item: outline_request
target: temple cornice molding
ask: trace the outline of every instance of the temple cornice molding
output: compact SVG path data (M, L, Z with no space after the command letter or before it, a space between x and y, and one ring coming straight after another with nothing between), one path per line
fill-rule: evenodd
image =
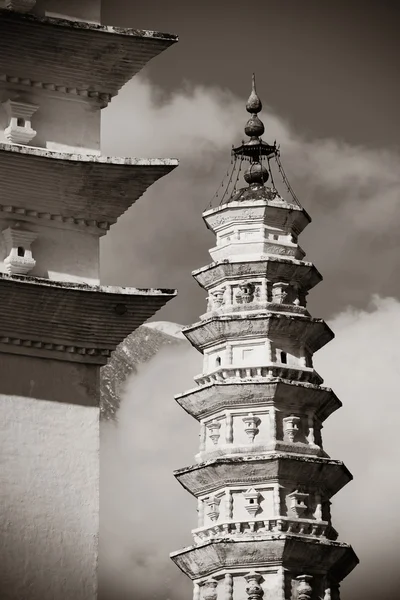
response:
M207 320L201 321L183 329L182 332L194 347L201 351L219 341L235 340L256 337L282 337L295 339L306 345L313 354L335 337L333 333L324 320L301 315L278 314L260 310L258 314L243 314L214 316Z
M251 382L247 381L235 382L214 382L197 387L175 396L175 399L182 408L197 420L204 418L223 409L236 409L241 406L251 409L252 405L265 406L290 406L291 410L314 411L317 418L323 423L332 413L342 406L341 402L330 388L320 386L312 384L281 380L270 382Z
M270 280L283 281L290 283L296 283L304 289L308 291L322 281L322 276L316 268L311 262L304 261L288 258L283 258L267 255L261 259L253 259L241 260L228 259L211 263L192 272L194 278L200 286L207 290L221 282L242 278L245 279L259 276L263 276Z
M343 580L359 562L351 546L347 544L330 540L309 539L287 533L275 533L245 540L226 539L207 541L170 554L171 558L184 573L192 579L196 579L207 576L227 568L247 569L260 567L277 566L284 563L286 568L290 568L297 572L302 572L304 564L312 565L311 570L313 574L329 574L338 581Z
M54 358L104 364L110 354L123 339L150 317L176 295L176 290L165 290L110 287L58 282L33 277L15 276L0 274L0 301L2 308L0 315L0 351L42 356L44 352Z
M341 461L314 456L292 455L281 452L269 452L271 453L256 456L249 454L243 454L239 457L220 457L175 471L174 475L181 485L195 497L213 492L228 486L240 485L249 486L275 480L291 482L294 486L311 484L318 487L331 497L335 494L352 479L352 475Z
M109 98L116 95L121 87L144 67L146 63L178 40L177 36L160 32L113 27L84 22L26 14L0 9L0 72L21 79L28 85L43 87L52 86L59 91L83 95L86 91L91 98L93 93L102 95L101 100L107 102ZM12 50L18 45L18 53Z
M2 183L2 200L0 211L13 214L17 217L51 220L70 226L93 227L98 230L98 235L104 235L109 227L156 181L173 170L180 163L175 159L149 159L110 157L99 155L77 154L56 152L45 149L12 144L0 143L0 176Z

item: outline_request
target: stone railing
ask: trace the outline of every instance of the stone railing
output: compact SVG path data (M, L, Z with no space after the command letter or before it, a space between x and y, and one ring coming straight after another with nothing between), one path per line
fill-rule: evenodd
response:
M243 521L228 521L191 530L196 544L215 538L221 538L229 536L254 535L264 535L270 533L291 533L322 538L336 539L338 535L335 529L326 521L318 521L311 519L300 519L288 517L279 517L267 520Z
M312 368L302 367L303 368L287 367L271 364L270 365L246 367L248 366L236 367L232 366L226 367L221 367L207 374L203 374L197 375L194 379L198 385L203 385L208 383L219 382L232 379L238 380L249 379L263 379L270 380L275 378L279 378L316 384L323 384L323 379Z

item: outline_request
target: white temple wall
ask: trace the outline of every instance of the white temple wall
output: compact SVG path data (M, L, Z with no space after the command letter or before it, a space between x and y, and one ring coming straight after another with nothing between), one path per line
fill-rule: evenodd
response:
M0 89L0 102L4 102L11 98L29 104L38 106L31 119L31 127L37 134L27 145L61 152L91 154L100 154L100 125L101 115L99 106L86 101L45 92L31 93L22 92L3 85ZM0 109L0 142L9 143L4 130L8 127L10 120L3 105Z
M98 367L69 362L10 354L2 354L0 365L0 584L2 600L24 599L29 589L29 600L53 600L57 598L73 598L77 600L94 600L96 596L96 570L99 490L99 446Z
M53 227L40 226L35 223L19 222L20 229L37 233L37 237L31 245L32 256L37 264L29 271L29 275L51 279L55 281L67 281L80 283L99 284L99 238L95 235L89 235L85 232ZM6 265L4 261L8 253L4 235L0 235L0 272L6 272ZM0 219L0 232L14 226L17 221L13 220L8 221Z

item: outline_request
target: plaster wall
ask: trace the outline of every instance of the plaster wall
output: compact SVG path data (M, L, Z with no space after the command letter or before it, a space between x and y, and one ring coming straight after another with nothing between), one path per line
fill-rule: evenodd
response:
M0 354L0 597L4 600L71 600L94 600L96 596L96 583L99 494L99 440L98 367L18 355Z
M59 17L74 20L82 20L92 22L100 23L101 9L101 0L38 0L34 12L42 15Z
M18 228L37 233L37 237L31 246L32 256L36 261L35 267L29 272L29 276L35 276L58 281L82 282L92 284L99 284L99 238L95 235L90 235L85 231L79 231L55 227L42 226L35 223L20 223ZM4 236L0 234L0 272L6 272L6 266L4 260L8 254ZM15 227L16 221L12 219L8 220L0 219L0 231L10 227Z
M53 94L43 90L36 92L20 92L12 87L3 85L0 89L0 101L4 102L10 98L31 104L39 107L33 115L31 121L32 128L37 132L35 137L29 142L30 146L45 148L58 152L100 154L100 124L101 118L100 107L94 103L77 99L70 96L66 97L61 94ZM9 124L9 119L5 109L0 107L0 142L9 143L4 133Z

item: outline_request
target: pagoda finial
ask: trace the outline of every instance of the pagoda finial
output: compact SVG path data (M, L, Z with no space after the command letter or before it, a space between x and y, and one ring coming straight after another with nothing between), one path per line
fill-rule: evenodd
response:
M255 114L259 113L262 109L262 102L257 94L256 89L255 72L252 75L252 90L246 105L246 110L250 113Z
M258 114L262 108L262 104L260 99L256 91L255 75L253 72L252 77L252 90L248 100L246 104L246 109L251 115L245 127L245 132L253 141L258 140L265 130L264 125L260 119L259 120Z

